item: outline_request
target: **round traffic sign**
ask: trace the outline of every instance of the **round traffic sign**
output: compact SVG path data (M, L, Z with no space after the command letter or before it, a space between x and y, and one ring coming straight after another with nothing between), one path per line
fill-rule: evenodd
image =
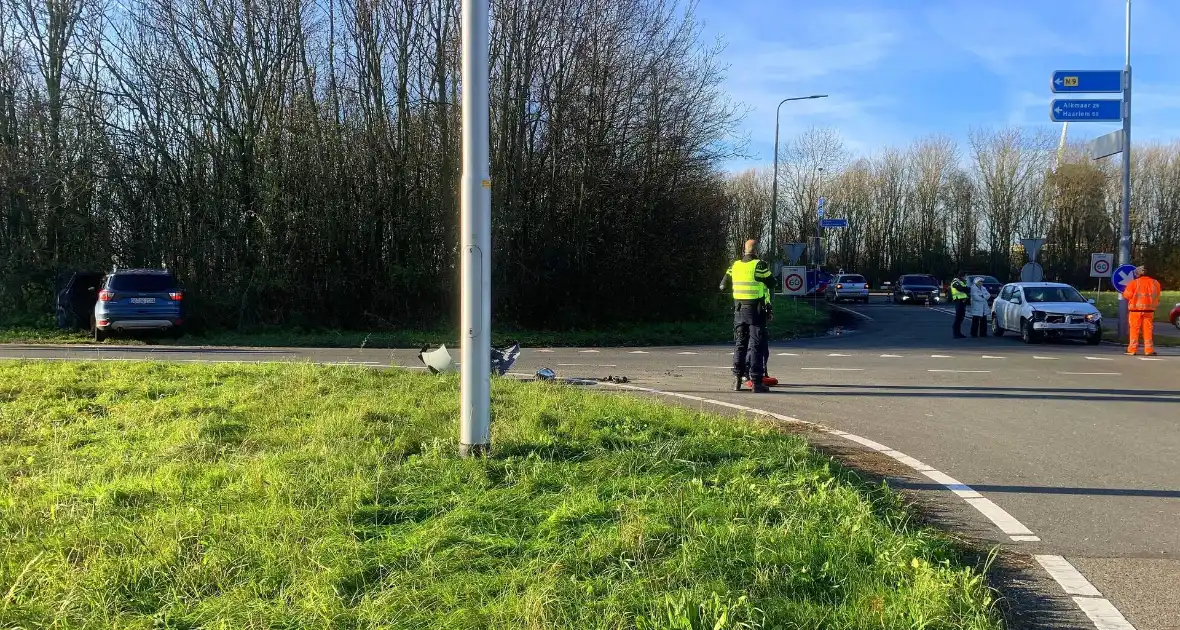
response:
M1043 280L1043 268L1037 263L1031 262L1026 264L1022 267L1020 276L1022 282L1039 282Z
M798 274L792 273L786 277L786 285L789 291L797 291L801 290L804 284L804 278Z
M1110 262L1104 259L1099 259L1094 262L1094 272L1098 274L1105 275L1110 272Z
M1121 292L1125 289L1126 285L1134 278L1135 265L1131 264L1126 264L1120 266L1113 271L1111 278L1112 286L1116 291Z

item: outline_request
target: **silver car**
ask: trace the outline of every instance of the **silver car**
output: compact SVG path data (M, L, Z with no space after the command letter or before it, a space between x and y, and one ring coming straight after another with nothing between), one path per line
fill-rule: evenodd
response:
M825 299L832 302L838 302L842 300L857 301L867 303L869 299L869 289L866 279L858 274L839 274L830 281L825 293Z
M1019 282L1004 285L992 305L991 331L994 336L1001 336L1006 332L1017 332L1025 343L1035 343L1044 338L1071 338L1084 339L1089 345L1098 345L1102 339L1101 314L1091 299L1086 299L1073 287L1067 284L1047 282Z

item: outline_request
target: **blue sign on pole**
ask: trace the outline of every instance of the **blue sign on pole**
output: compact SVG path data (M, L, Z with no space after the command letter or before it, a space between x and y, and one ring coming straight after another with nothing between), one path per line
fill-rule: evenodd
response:
M825 201L824 197L820 197L817 203L817 216L821 218L824 217L824 207Z
M1123 76L1121 70L1103 70L1075 71L1059 70L1053 72L1051 79L1051 89L1053 93L1121 93L1123 89Z
M1053 99L1050 105L1050 117L1052 122L1122 122L1122 101L1114 99Z
M823 228L848 228L848 220L845 218L832 218L830 219L822 219L819 225Z
M1134 272L1137 266L1130 264L1120 266L1114 270L1111 276L1111 282L1114 289L1120 293L1124 290L1129 282L1134 279Z

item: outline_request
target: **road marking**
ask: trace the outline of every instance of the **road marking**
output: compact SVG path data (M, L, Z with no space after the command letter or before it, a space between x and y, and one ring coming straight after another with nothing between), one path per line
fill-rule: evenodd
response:
M863 371L863 368L851 368L829 367L803 367L799 369L805 370L822 371Z
M686 351L684 352L680 352L676 354L680 355L696 355L699 353Z
M1032 357L1036 360L1057 360L1057 358L1053 357L1039 356L1035 355Z
M640 350L635 350L637 351L631 351L630 354L649 354L649 352Z
M1058 372L1058 374L1063 375L1082 375L1105 376L1121 376L1121 373L1111 372Z
M826 356L833 357L847 357L852 356L848 354L836 353L830 353Z
M1089 597L1101 597L1101 593L1078 572L1075 567L1062 556L1050 555L1035 555L1036 560L1064 590L1066 594Z
M1088 360L1099 361L1109 361L1113 360L1112 358L1104 357L1099 357L1088 356L1084 357Z
M1040 537L1033 535L1014 535L1009 538L1015 542L1040 542Z
M1005 357L999 356L984 355L980 358L985 359L1005 359Z
M535 352L542 353L552 353L555 351L551 349L539 349Z
M828 303L828 307L843 311L864 319L870 322L876 322L873 318L869 316L854 310L838 306L838 305Z
M799 356L799 355L795 353L790 353L784 352L782 353L778 353L777 356Z
M728 370L732 370L733 368L729 366L715 366L693 365L679 365L675 368L682 369L705 369Z
M1092 598L1073 596L1073 600L1091 620L1099 630L1135 630L1133 625L1127 621L1114 605L1105 598Z
M599 350L581 350L580 353L599 353Z
M1165 359L1153 357L1139 357L1139 360L1144 361L1161 361Z
M943 373L990 373L990 370L964 370L942 369L929 369L928 372Z
M949 355L933 354L935 355L930 355L932 359L933 358L953 358Z
M561 367L594 367L613 368L618 366L614 364L602 364L604 365L596 364L570 363L559 363L558 366Z
M882 358L903 358L903 355L887 354L883 354L879 356Z

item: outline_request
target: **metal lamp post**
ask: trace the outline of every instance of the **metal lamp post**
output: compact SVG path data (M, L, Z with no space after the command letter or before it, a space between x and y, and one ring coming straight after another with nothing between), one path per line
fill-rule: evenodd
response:
M776 118L774 148L774 159L772 191L772 201L770 233L770 250L772 258L777 256L777 201L778 179L777 173L778 167L779 143L779 124L781 107L785 102L814 99L827 98L826 94L787 98L780 101L776 109Z
M490 448L490 311L490 240L491 222L489 71L489 0L462 0L461 14L462 60L462 151L460 279L461 296L460 433L460 455L467 456L486 454Z

